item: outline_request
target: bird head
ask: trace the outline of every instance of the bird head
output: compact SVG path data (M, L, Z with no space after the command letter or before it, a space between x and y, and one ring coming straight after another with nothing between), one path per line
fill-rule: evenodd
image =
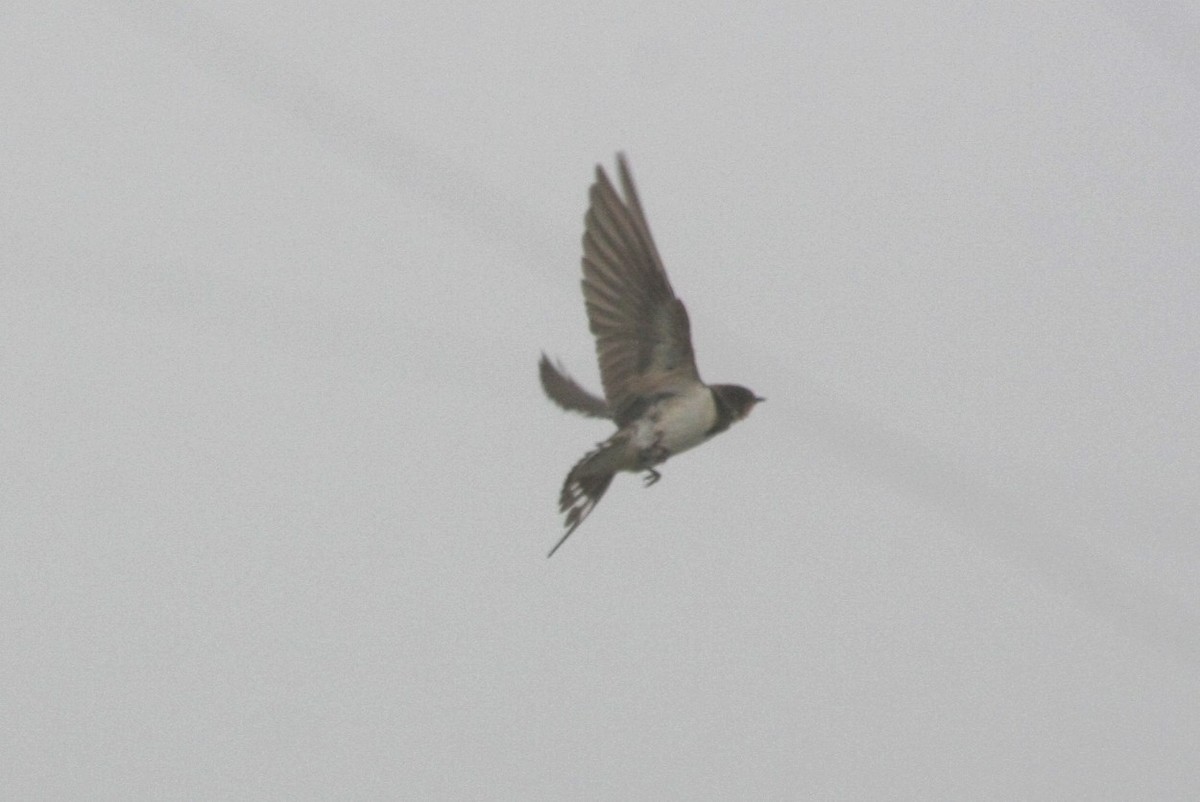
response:
M711 388L719 395L721 399L733 412L735 420L741 420L747 417L755 405L766 400L745 387L737 385L715 385Z

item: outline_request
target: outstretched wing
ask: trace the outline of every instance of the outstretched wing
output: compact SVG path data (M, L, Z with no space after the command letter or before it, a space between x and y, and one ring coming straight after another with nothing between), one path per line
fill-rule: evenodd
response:
M598 165L585 220L582 286L591 330L595 337L601 375L608 406L620 426L650 397L665 392L673 392L699 380L690 337L688 315L682 302L675 296L652 238L624 155L618 155L618 169L624 199L617 191L602 167Z
M539 376L544 391L549 398L565 410L576 412L590 417L603 418L611 418L606 401L583 388L559 366L555 366L543 352L539 365Z

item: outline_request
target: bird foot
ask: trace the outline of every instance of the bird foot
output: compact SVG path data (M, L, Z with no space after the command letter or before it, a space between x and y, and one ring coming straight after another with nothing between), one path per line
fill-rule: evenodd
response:
M649 487L661 479L661 473L653 469L647 469L647 474L643 477L644 487Z

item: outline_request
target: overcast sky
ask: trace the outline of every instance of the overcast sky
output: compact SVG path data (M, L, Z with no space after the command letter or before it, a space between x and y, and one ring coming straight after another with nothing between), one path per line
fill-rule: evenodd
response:
M0 796L7 798L847 798L1196 798L1200 781L1200 25L1196 3L710 3L130 2L14 4L0 28L0 529ZM626 151L663 258L689 313L702 377L749 386L770 401L714 442L669 462L652 490L625 474L552 561L544 556L562 532L556 495L568 468L611 428L561 412L540 394L535 363L545 349L589 387L600 387L578 283L582 219L596 162L610 166Z

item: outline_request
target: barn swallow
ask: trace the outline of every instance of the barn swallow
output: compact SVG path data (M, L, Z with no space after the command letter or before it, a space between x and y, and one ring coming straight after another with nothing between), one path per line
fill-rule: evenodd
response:
M747 416L756 404L764 400L745 387L725 384L707 385L700 379L695 362L687 311L673 290L654 243L625 157L618 153L619 195L602 166L597 165L595 182L591 185L583 238L582 287L590 329L595 338L604 398L587 391L543 354L538 367L542 386L549 398L565 410L614 421L617 431L572 467L562 487L559 503L566 531L547 555L551 557L601 500L617 471L646 472L644 483L648 488L662 477L655 468L672 456L701 444Z

